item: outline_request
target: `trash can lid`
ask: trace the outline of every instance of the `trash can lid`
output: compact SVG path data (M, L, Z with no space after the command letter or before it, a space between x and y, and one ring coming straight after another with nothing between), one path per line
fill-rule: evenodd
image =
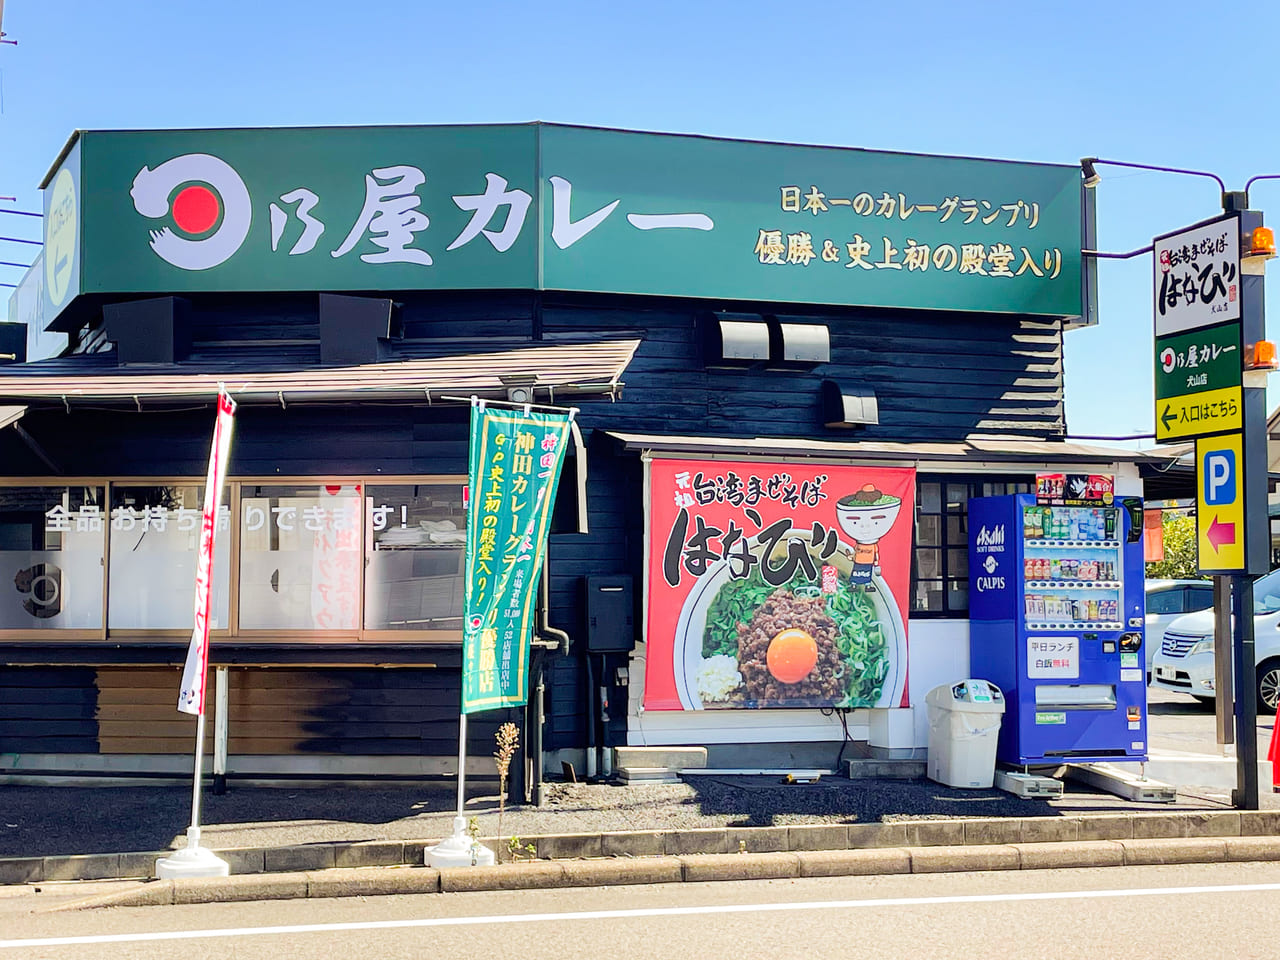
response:
M1003 694L997 686L984 679L969 678L952 684L944 684L931 689L926 696L926 703L933 706L944 707L961 712L984 713L1003 713L1005 708Z

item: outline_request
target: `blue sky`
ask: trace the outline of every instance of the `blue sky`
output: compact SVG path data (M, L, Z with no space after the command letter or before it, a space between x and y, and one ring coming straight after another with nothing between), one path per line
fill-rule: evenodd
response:
M3 28L19 46L0 45L0 196L17 196L16 209L40 210L38 184L72 129L317 124L554 121L734 137L1070 163L1085 155L1212 171L1235 190L1256 174L1280 173L1280 112L1272 48L1280 33L1280 7L1264 3L1058 4L959 3L930 0L908 3L649 2L645 3L345 2L334 0L226 0L201 4L172 0L5 0ZM1101 264L1101 324L1066 336L1066 410L1072 435L1128 435L1152 430L1150 259ZM1218 187L1209 179L1103 167L1098 195L1100 248L1120 252L1219 211ZM1250 199L1280 226L1280 181L1256 183ZM0 236L39 238L38 220L0 215ZM30 260L32 247L0 241L0 261ZM1269 290L1269 314L1280 315L1280 276ZM0 282L16 282L22 271L0 266ZM10 291L0 287L0 316Z

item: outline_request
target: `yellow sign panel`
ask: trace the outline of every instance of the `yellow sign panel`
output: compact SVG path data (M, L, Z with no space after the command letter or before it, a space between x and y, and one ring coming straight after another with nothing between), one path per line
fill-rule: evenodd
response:
M1157 402L1155 432L1157 441L1164 441L1242 429L1242 388L1237 385L1213 390L1166 398Z
M1201 573L1220 573L1241 572L1245 570L1245 519L1243 477L1242 433L1196 440L1197 522L1198 566Z

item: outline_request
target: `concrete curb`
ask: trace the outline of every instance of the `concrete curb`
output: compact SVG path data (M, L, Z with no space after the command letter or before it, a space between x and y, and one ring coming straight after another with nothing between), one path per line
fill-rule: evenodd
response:
M558 834L522 838L537 848L535 865L550 862L587 862L603 858L642 858L787 854L793 859L777 858L759 863L792 863L795 855L813 852L848 852L906 848L935 851L921 854L921 863L937 863L961 856L964 848L1041 846L1046 852L1056 844L1096 841L1132 842L1162 839L1190 839L1216 842L1203 847L1205 857L1217 850L1269 849L1266 844L1244 847L1239 841L1275 839L1280 833L1280 811L1168 812L1059 817L917 820L859 824L821 824L774 827L736 827L684 830ZM279 875L369 867L420 866L424 848L434 840L390 840L222 849L216 852L230 864L232 875ZM41 883L55 880L146 879L153 876L155 860L172 851L157 851L70 856L0 859L0 885ZM482 839L502 860L507 858L505 841L499 837ZM1146 857L1138 844L1125 856ZM1010 855L1003 853L989 863L1006 864ZM1230 858L1225 851L1217 859Z
M1280 860L1280 837L1195 837L902 848L667 856L516 863L483 868L369 867L152 882L56 908L62 910L287 899L430 894L640 884L962 872L1193 863L1251 860Z

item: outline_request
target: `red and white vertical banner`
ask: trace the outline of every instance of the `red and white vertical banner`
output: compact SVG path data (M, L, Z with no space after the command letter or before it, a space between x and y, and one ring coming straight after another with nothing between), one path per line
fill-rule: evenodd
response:
M179 711L200 716L204 715L209 643L209 622L211 598L211 581L217 519L221 506L233 428L236 404L225 392L220 390L205 491L195 590L193 631L183 671L177 705Z

